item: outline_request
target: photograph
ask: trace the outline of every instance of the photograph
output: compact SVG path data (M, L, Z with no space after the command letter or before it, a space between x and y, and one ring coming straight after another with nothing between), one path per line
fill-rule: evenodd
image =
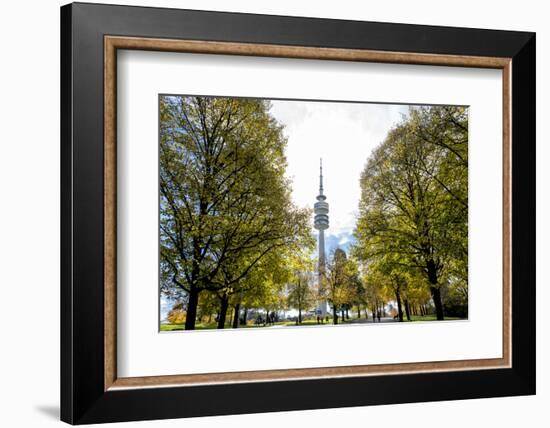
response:
M330 10L291 1L287 6L174 4L136 4L73 3L25 13L9 23L32 22L42 36L11 29L21 39L6 46L17 53L7 94L15 126L6 148L26 151L5 156L12 168L4 180L21 201L5 213L25 220L19 228L5 221L17 244L8 247L16 269L4 288L21 292L21 272L28 272L29 242L36 243L36 233L48 233L35 272L51 272L59 292L36 280L37 298L24 300L29 313L40 314L41 332L13 355L24 364L4 364L14 375L7 388L22 394L7 419L29 426L42 426L41 420L74 424L118 423L180 424L179 417L197 423L271 427L308 425L327 426L359 420L376 425L391 422L425 426L426 416L460 426L475 425L483 415L499 415L501 426L517 426L525 414L541 416L540 381L549 378L540 367L540 311L536 311L540 261L536 249L547 242L536 221L548 217L537 201L539 168L536 120L540 89L540 57L542 16L519 6L495 15L495 8L458 8L450 15L437 8L398 1L399 5L377 2L375 7L329 2ZM29 100L43 100L49 107L29 116ZM24 72L52 62L36 80ZM21 305L11 304L7 319L20 319ZM29 365L27 356L38 350L47 357ZM24 138L22 131L32 125L41 138ZM52 49L25 49L51 38ZM29 388L17 373L43 381ZM9 321L6 335L26 338ZM29 84L32 97L19 94ZM21 302L16 293L4 301Z
M339 101L268 99L195 95L159 94L159 331L164 332L220 329L322 327L395 323L468 320L468 106L395 104Z

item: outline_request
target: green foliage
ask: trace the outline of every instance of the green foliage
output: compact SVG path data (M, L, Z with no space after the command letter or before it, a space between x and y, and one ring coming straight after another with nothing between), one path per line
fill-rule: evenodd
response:
M355 301L358 288L358 266L352 259L348 259L346 252L340 248L336 248L329 258L323 271L321 289L321 295L331 304L333 311L333 323L337 324L338 320L336 311L348 309Z
M465 107L411 107L409 117L390 131L385 140L373 153L361 176L361 198L355 236L358 243L352 252L373 270L377 271L391 281L380 282L382 289L390 287L395 293L409 294L407 284L414 283L409 295L419 297L419 288L430 292L437 310L442 309L441 298L442 288L467 287L468 203L468 117ZM419 280L418 275L422 275L425 280ZM442 310L438 317L443 318Z
M296 208L290 199L290 184L284 175L286 164L284 153L286 143L281 127L269 113L270 103L260 100L224 98L162 96L160 102L160 218L161 290L170 296L181 292L188 297L188 318L185 328L194 328L198 297L200 293L217 296L223 302L245 299L253 300L253 293L268 295L267 284L281 285L278 277L285 259L278 252L287 254L312 242L309 211Z
M286 302L288 308L296 308L299 312L299 323L302 323L302 312L311 308L315 303L318 297L313 289L314 273L315 267L310 249L307 248L303 251L296 254L290 261L289 266L291 270L291 275L288 281Z

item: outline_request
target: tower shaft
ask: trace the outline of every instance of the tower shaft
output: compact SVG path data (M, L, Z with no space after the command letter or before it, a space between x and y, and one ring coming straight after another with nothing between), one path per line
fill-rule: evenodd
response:
M319 258L318 267L318 272L320 276L324 273L326 260L325 251L325 243L324 230L319 230L318 245Z

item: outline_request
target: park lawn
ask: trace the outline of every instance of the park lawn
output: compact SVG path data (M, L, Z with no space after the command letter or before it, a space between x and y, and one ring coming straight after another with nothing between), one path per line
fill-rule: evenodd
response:
M437 315L433 314L431 315L427 315L423 316L417 315L411 315L411 321L436 321L436 316ZM446 317L445 316L444 321L455 320L465 320L468 318L450 317ZM406 317L404 317L404 321L406 321Z
M161 324L160 327L160 331L175 331L184 330L184 326L185 327L183 323L179 324ZM214 322L210 323L198 323L195 325L195 329L197 330L216 329L218 325Z
M327 323L321 324L317 323L316 319L306 319L308 320L303 320L301 324L298 324L294 321L283 321L274 323L274 325L297 326L306 326L327 325ZM184 324L160 324L160 331L177 331L184 330ZM195 327L196 330L204 330L217 329L217 322L212 322L210 323L197 323ZM422 316L416 315L411 315L411 322L418 321L436 321L436 315L431 315ZM258 325L252 323L245 325L240 324L239 328L260 328L267 327L262 324ZM343 321L339 320L339 324L350 324L358 318L351 318ZM445 321L458 320L465 320L468 318L450 317L445 317ZM231 325L227 324L225 329L231 329ZM328 324L332 326L332 318ZM404 317L404 322L407 322L406 317Z
M328 325L332 325L332 317L329 322L318 324L316 319L307 319L302 321L302 323L298 324L294 321L282 321L274 323L274 325L297 326L305 326ZM184 330L184 323L180 324L160 324L160 331L177 331ZM197 323L195 327L196 330L202 330L217 329L217 324L215 321L210 323ZM250 323L245 326L241 324L238 328L260 328L267 327L262 324L258 325L253 323ZM351 318L344 321L345 324L350 323L357 318ZM227 324L225 329L230 329L231 325ZM341 319L339 322L342 323Z
M160 331L175 331L184 330L184 323L180 324L160 324ZM217 322L212 322L210 323L198 323L194 326L196 330L204 330L217 329ZM262 324L258 325L250 323L246 325L240 325L239 328L259 328L266 327ZM231 324L226 324L225 329L232 329ZM274 325L281 325L286 324L285 322L278 322Z
M184 329L184 325L182 324L160 324L160 331L173 331L182 330Z

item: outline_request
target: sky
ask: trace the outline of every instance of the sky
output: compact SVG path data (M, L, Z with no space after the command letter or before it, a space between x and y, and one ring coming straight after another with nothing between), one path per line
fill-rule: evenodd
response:
M284 133L288 140L286 156L288 162L287 175L292 181L292 196L296 206L313 208L319 189L319 159L323 161L324 190L329 206L329 229L325 231L326 247L328 254L337 247L347 249L351 241L357 213L360 194L359 178L373 149L383 141L388 131L408 113L408 106L401 105L310 101L289 101L273 100L271 113L284 127Z

